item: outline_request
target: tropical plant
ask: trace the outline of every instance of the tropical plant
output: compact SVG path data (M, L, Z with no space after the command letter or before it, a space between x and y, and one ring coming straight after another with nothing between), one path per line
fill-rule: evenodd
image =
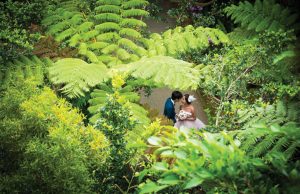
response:
M53 12L50 12L48 17L43 20L43 25L49 28L48 33L54 36L57 41L66 41L70 46L78 48L79 54L83 55L90 61L96 63L100 61L103 62L109 66L130 61L135 61L145 53L145 50L136 43L137 39L142 37L139 30L147 25L140 20L135 18L145 16L149 13L141 9L147 4L147 1L142 0L136 1L112 1L98 0L94 9L95 13L92 17L85 17L85 13L79 12L76 8L76 5L74 11L67 8L75 2L70 1L66 4Z
M5 157L1 157L1 182L0 191L4 193L19 192L30 192L45 193L43 192L89 193L93 191L93 186L96 182L92 172L104 166L109 153L109 142L103 134L90 126L86 127L83 124L83 117L76 109L72 109L70 105L63 99L59 99L50 88L39 89L36 84L25 80L26 81L16 82L4 94L0 104L1 118L0 126L1 130L0 136L1 140L1 153L5 153Z
M30 54L33 47L34 42L38 40L40 36L38 26L46 10L44 9L46 6L51 4L53 0L49 1L31 0L25 1L27 2L21 1L5 0L0 2L0 61L10 61L24 55Z
M297 109L298 103L293 102L289 102L289 103L283 101L279 101L273 104L264 103L260 101L257 101L251 108L241 109L237 110L238 118L238 123L242 124L242 129L246 129L257 123L261 123L270 124L274 123L274 122L280 125L282 125L286 124L290 122L300 122L299 117L299 110Z
M101 64L89 64L84 61L80 59L72 58L67 58L59 60L49 68L49 74L51 81L55 84L65 84L61 89L68 97L72 98L81 96L85 96L83 91L89 91L90 87L92 87L102 82L107 80L109 78L108 71L105 65Z
M281 152L286 160L293 159L293 157L297 152L300 145L299 140L298 142L299 136L299 127L294 123L287 123L286 125L282 126L276 123L270 124L268 125L261 122L258 124L254 124L250 127L245 130L239 131L239 130L232 132L233 136L241 141L241 149L246 151L247 155L255 157L265 157L265 159L268 159L268 156L272 155L281 154Z
M138 127L142 127L140 126L144 124L149 124L150 121L147 116L147 112L143 107L138 104L140 99L140 98L139 94L135 92L135 89L131 84L125 85L125 82L121 89L117 89L113 87L109 84L110 85L103 84L97 88L100 88L98 89L94 89L92 93L91 94L91 99L87 102L89 102L89 109L88 107L89 112L93 115L89 120L91 123L95 123L97 119L98 119L100 115L99 111L106 103L108 95L112 95L116 92L121 96L119 97L129 102L127 106L132 113L133 113L133 117L138 121Z
M0 74L1 88L3 89L7 88L10 84L15 82L16 80L20 81L23 80L23 81L30 78L34 79L38 82L39 86L44 84L44 79L47 74L47 67L51 66L52 65L52 61L47 58L41 59L35 56L29 57L22 56L10 62L8 62L4 65L0 65L1 71L0 69Z
M242 28L249 30L254 30L258 32L266 30L269 31L277 31L281 29L285 31L292 29L298 30L295 24L298 18L298 14L292 13L289 9L284 7L277 3L273 0L256 0L254 5L247 1L240 2L238 6L234 5L229 6L225 8L225 12L233 19L235 23L239 23Z
M99 111L100 114L95 124L95 128L103 132L110 141L111 143L111 156L109 161L107 161L107 167L104 171L97 175L98 177L103 179L104 184L102 188L100 188L101 192L109 193L118 191L118 189L122 190L126 188L126 178L130 172L128 172L129 168L127 168L131 155L130 150L126 149L127 142L125 137L128 132L129 131L133 130L136 124L136 120L132 118L132 114L126 104L127 100L121 98L123 97L119 95L118 91L122 86L125 82L122 76L117 76L117 75L113 77L112 84L115 90L115 91L112 95L108 95L105 103L103 107Z
M238 148L240 142L231 138L228 134L224 133L220 134L221 141L212 134L208 133L199 133L193 135L192 131L177 131L177 132L167 135L161 137L153 136L148 139L150 146L158 148L153 152L160 157L161 161L154 163L151 168L146 169L139 173L139 179L142 180L147 177L147 180L140 184L140 193L148 193L162 191L169 187L175 187L181 191L199 192L202 191L210 193L221 192L226 193L242 191L246 193L253 193L258 192L263 193L267 193L271 190L275 192L280 189L272 185L272 179L261 175L269 171L267 167L261 159L248 157L242 150Z
M152 80L159 85L163 85L168 86L171 88L175 88L186 89L190 88L195 89L197 88L199 81L199 73L197 69L193 68L193 64L180 60L175 59L171 57L161 56L157 56L148 58L143 58L136 62L130 63L119 67L119 69L124 71L131 75L132 77L137 78L148 79Z
M206 49L212 44L216 45L223 44L228 44L229 40L226 34L218 29L198 27L197 29L190 25L185 27L177 27L172 30L168 30L161 35L155 33L151 34L149 40L145 39L145 44L149 53L148 56L165 55L175 57L181 54L183 54L191 50L196 49L200 51Z

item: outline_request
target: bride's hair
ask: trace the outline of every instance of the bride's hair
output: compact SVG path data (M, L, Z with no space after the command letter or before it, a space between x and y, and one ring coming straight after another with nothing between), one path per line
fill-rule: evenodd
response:
M196 100L196 99L193 95L187 94L184 95L185 99L185 100L187 104L191 104L192 102Z
M188 94L184 94L185 100L187 104L191 104L192 103L188 101L188 99L190 95Z

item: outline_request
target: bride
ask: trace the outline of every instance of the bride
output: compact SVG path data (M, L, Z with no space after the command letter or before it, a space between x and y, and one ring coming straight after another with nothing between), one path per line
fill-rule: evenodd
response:
M176 120L175 127L179 129L182 128L189 128L200 129L205 127L205 124L195 116L195 111L194 107L191 103L197 99L193 96L188 94L185 94L181 100L180 103L181 104L179 113L176 116Z

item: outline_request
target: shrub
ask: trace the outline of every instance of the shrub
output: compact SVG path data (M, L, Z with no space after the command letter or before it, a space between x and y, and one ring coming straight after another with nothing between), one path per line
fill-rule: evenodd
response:
M1 145L0 149L2 154L6 156L2 158L0 164L2 176L1 181L1 192L22 192L51 193L91 193L96 180L93 175L93 171L100 169L104 164L109 153L108 146L108 141L104 135L90 126L86 127L83 124L83 117L77 109L73 109L64 99L59 99L49 88L37 89L34 84L26 82L24 83L18 83L5 93L1 102L1 111L8 111L14 109L11 114L7 114L1 117ZM19 95L14 96L17 92Z

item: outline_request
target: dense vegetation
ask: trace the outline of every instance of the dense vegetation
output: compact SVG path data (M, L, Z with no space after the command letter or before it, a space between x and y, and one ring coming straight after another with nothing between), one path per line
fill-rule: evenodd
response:
M299 20L296 1L291 0L219 1L170 1L173 6L167 13L177 18L177 27L159 34L148 31L145 19L154 15L159 19L159 1L133 0L38 0L17 1L5 0L0 3L0 147L0 193L194 193L300 193L300 167L300 120L299 101L300 97L299 60L300 53L299 34ZM167 119L161 117L150 107L140 104L140 89L150 94L152 89L163 86L182 90L187 89L200 90L210 103L208 110L209 124L201 131L175 129Z

